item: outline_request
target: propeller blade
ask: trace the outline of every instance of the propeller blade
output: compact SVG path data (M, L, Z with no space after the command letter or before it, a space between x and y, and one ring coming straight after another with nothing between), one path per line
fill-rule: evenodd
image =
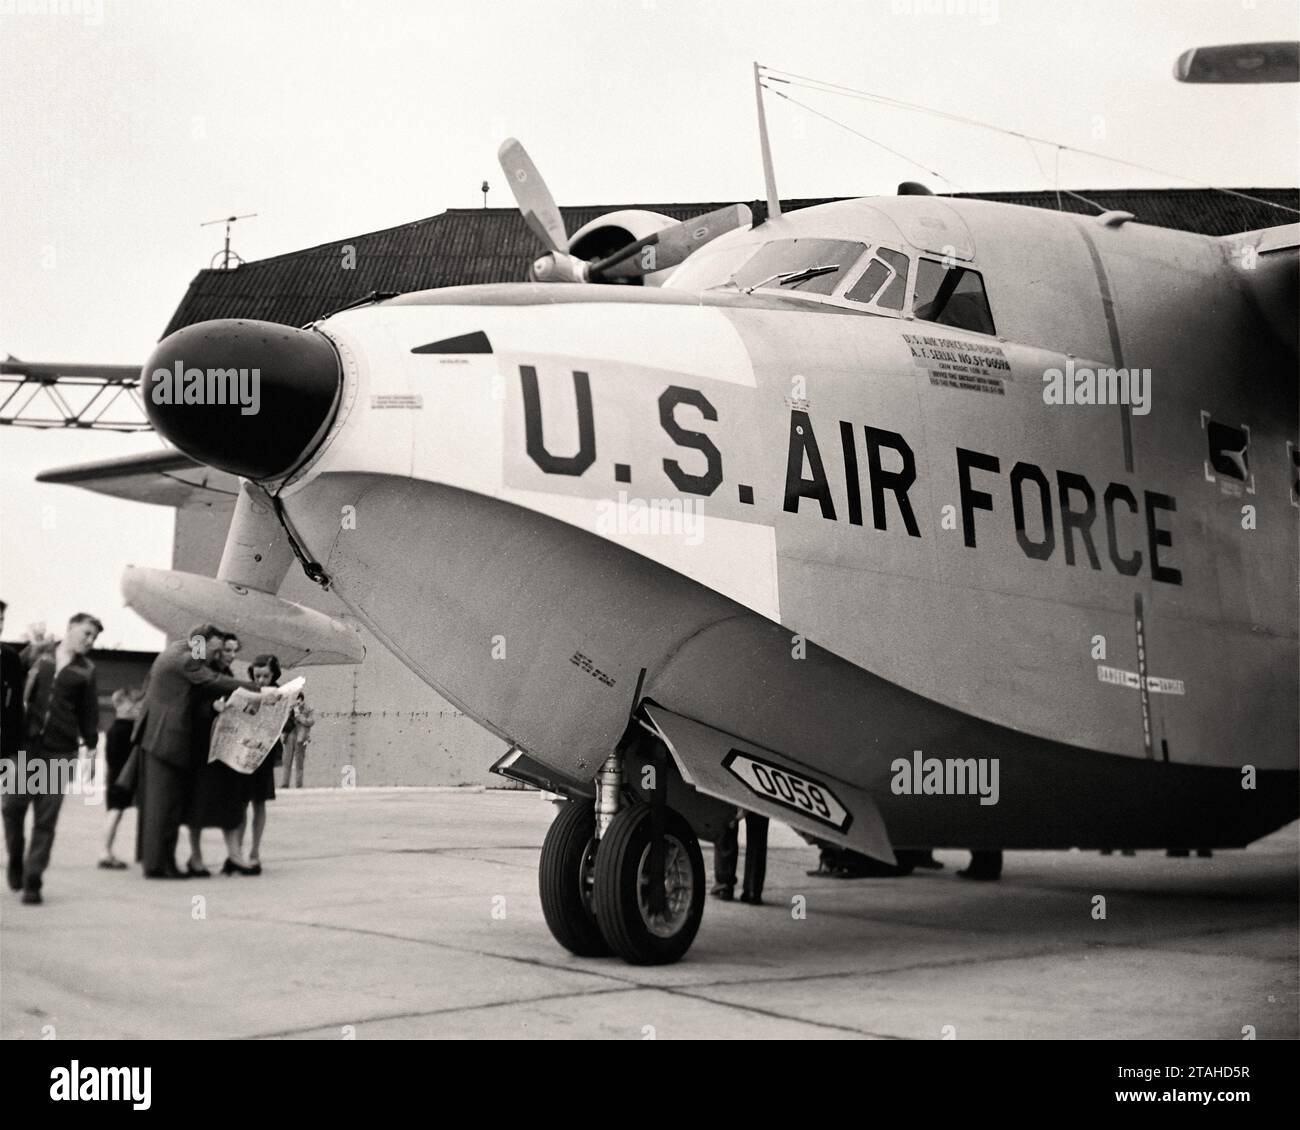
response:
M567 250L567 237L564 222L550 192L536 167L519 141L510 138L503 142L498 151L498 158L526 224L550 251L561 252Z
M632 278L676 266L700 247L723 234L752 224L752 213L746 205L736 204L682 222L629 244L606 258L590 263L589 277L595 280L601 278Z

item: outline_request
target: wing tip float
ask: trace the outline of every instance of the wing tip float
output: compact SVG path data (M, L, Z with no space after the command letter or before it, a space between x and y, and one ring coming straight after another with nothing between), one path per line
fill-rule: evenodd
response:
M126 605L170 638L183 638L195 622L211 621L238 633L247 652L275 652L284 667L355 664L365 659L366 649L356 625L272 594L231 582L190 573L129 565L122 574L121 589Z

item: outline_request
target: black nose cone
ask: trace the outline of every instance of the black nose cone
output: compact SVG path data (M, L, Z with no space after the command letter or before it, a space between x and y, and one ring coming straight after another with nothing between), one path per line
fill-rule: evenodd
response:
M142 372L142 390L147 414L157 431L187 455L200 462L251 479L273 479L288 473L319 443L337 402L341 380L339 361L331 343L320 333L259 321L219 320L193 324L170 335L157 345Z

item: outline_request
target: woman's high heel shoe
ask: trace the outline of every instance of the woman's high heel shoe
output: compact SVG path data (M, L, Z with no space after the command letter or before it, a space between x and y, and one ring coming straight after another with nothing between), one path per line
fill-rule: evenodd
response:
M238 874L243 875L251 875L256 873L252 869L236 863L232 859L227 858L222 867L222 876Z

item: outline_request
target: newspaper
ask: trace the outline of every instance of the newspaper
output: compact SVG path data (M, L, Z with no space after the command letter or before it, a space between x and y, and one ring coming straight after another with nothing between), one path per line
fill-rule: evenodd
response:
M281 687L261 689L260 693L238 688L228 697L225 708L218 716L212 732L209 761L218 761L243 774L251 774L258 768L280 739L286 721L298 696L305 684L305 678L299 677Z

